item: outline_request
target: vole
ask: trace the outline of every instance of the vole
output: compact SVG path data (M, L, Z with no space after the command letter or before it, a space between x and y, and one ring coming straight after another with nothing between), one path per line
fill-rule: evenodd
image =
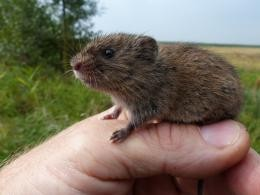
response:
M116 33L97 37L87 44L85 48L77 54L71 60L71 65L74 71L76 77L88 86L111 95L114 102L117 106L116 110L103 118L116 118L124 107L130 114L130 120L127 126L114 132L110 139L113 142L121 142L126 139L134 129L139 127L154 119L176 123L194 124L203 125L219 121L225 119L232 119L236 117L240 110L242 99L242 92L239 79L233 66L220 57L205 50L195 46L187 44L173 44L170 46L163 46L159 47L155 39L150 36L121 33Z

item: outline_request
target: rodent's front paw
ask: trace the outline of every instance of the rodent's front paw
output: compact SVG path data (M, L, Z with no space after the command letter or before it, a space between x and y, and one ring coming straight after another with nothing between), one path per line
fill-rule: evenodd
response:
M99 118L102 120L117 119L121 113L122 111L121 107L115 106L113 107L104 115Z
M123 141L127 138L130 133L127 129L123 128L114 132L113 133L111 137L110 136L110 141L113 143L119 143Z

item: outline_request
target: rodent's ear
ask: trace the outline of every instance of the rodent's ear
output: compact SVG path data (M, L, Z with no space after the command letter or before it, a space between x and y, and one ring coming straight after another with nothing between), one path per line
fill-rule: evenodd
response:
M138 36L136 41L136 45L139 49L138 55L137 58L151 62L154 62L158 54L158 46L156 40L151 37L147 36Z

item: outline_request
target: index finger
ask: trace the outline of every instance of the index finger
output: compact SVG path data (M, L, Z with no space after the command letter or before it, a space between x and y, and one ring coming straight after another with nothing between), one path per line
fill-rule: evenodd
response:
M86 145L87 151L92 151L90 158L94 158L96 161L89 161L85 165L84 170L96 177L103 179L127 179L135 177L145 177L165 173L180 177L201 178L209 176L220 172L240 161L246 154L249 148L249 138L247 133L243 127L234 121L224 121L206 128L212 128L209 132L202 130L200 127L191 125L180 125L165 123L154 125L148 128L138 130L131 135L127 140L120 144L109 144L108 139L114 130L122 128L127 123L123 121L114 120L110 121L100 121L94 120L91 126L86 127L87 137ZM235 139L230 137L231 140L226 140L225 146L221 147L216 145L221 143L225 136L229 137L228 132L233 130L236 134ZM207 139L216 139L220 139L209 144Z

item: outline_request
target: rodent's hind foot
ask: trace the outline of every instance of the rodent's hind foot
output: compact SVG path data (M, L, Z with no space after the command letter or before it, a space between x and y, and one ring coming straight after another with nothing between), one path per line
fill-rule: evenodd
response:
M117 119L121 113L122 111L121 107L117 106L115 106L111 108L111 112L109 109L109 112L105 114L105 115L100 118L102 120L106 120Z
M113 133L111 137L110 138L111 143L119 143L124 141L128 136L131 132L132 131L127 130L129 129L123 128L114 132Z

